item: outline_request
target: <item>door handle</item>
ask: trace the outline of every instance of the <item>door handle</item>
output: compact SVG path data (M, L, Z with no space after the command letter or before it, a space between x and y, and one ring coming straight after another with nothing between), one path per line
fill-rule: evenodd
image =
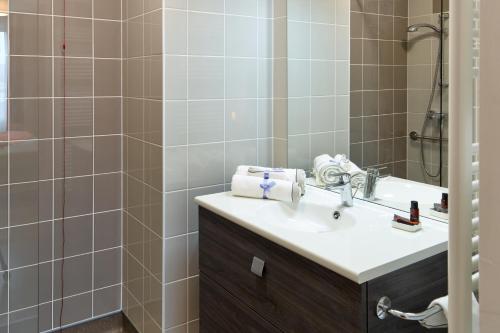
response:
M259 277L263 277L264 269L265 265L265 261L255 256L254 256L252 261L251 268L251 272Z

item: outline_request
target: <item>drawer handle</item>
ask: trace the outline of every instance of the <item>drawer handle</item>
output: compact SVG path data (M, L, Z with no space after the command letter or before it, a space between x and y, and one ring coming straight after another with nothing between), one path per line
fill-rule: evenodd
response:
M264 267L266 262L259 258L254 256L252 261L251 270L252 273L260 277L263 277Z

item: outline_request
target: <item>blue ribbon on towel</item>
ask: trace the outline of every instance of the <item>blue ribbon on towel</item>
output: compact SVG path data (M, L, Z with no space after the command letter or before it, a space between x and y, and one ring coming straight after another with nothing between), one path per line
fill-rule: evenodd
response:
M260 185L260 186L263 190L263 199L268 199L268 195L273 187L277 184L276 183L275 181L270 181L269 178L269 172L267 171L264 172L264 177L263 181Z

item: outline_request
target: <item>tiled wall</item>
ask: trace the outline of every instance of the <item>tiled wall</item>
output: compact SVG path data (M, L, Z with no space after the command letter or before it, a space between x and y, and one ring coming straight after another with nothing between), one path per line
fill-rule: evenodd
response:
M407 97L407 48L408 2L420 2L420 0L351 0L351 106L350 118L351 137L351 159L362 167L375 166L381 166L389 168L385 172L401 177L406 178Z
M257 1L239 0L199 0L195 1L166 1L165 16L164 56L165 72L164 101L165 128L164 143L164 189L165 209L164 232L164 328L166 332L198 332L198 232L197 207L192 200L195 196L227 190L237 164L250 164L273 165L273 59L280 56L273 54L273 2L278 16L283 17L284 1L261 0ZM281 84L278 97L285 97L285 89ZM278 137L284 137L282 132Z
M163 47L162 36L162 1L148 1L129 0L124 2L123 25L123 71L124 75L123 86L124 91L123 180L123 214L124 241L123 276L123 308L124 312L139 332L161 332L162 322L162 277L163 201L162 197L163 187L163 128L162 101L163 91L162 75L163 71L162 56Z
M287 0L262 0L274 4L273 13L271 21L272 27L272 39L271 37L272 44L268 46L271 50L273 63L271 81L272 79L272 97L273 109L272 128L272 133L273 139L272 162L273 167L288 167L288 116L288 67L287 44L288 37L287 20Z
M8 117L1 115L0 140L0 331L30 333L60 327L60 309L63 302L62 325L70 324L119 310L121 306L121 34L121 1L68 1L66 25L64 25L62 1L54 1L2 0L0 6L8 15L0 16L3 38L10 37L10 56L0 62L0 66L10 65L9 80L10 86L8 100L0 100L4 107L8 101ZM66 61L62 57L62 47L65 30L67 42ZM64 268L62 272L63 237L62 218L65 226ZM63 273L64 289L60 282Z
M422 30L418 32L409 34L408 45L408 132L413 131L421 134L430 95L437 58L439 43L439 35L429 30ZM409 24L425 22L433 24L439 27L439 16L442 2L444 12L448 12L448 0L423 0L417 1L409 0ZM420 147L420 141L408 140L408 179L439 185L440 177L433 178L426 175L422 167ZM436 175L439 167L439 143L425 142L424 151L427 168ZM437 119L427 122L426 136L439 137L439 129ZM445 32L444 47L444 83L448 82L447 78L448 70L448 34ZM447 155L448 147L446 141L443 146L444 164L442 179L443 179L443 186L447 186ZM438 113L440 109L440 90L438 85L431 109ZM443 113L448 114L448 90L445 86L443 90ZM448 122L446 118L444 126L444 137L448 137ZM449 20L444 20L447 29Z
M310 169L315 156L326 153L334 155L338 153L349 154L349 0L328 0L324 1L308 0L288 0L288 7L288 122L288 166Z

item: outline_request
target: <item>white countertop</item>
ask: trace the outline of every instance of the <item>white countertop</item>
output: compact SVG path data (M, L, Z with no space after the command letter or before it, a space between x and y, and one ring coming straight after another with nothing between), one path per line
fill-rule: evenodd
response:
M351 280L360 284L448 250L448 225L431 219L421 218L423 229L415 234L392 228L391 221L394 213L405 215L399 211L355 199L354 207L340 207L340 198L338 194L307 186L306 194L297 206L276 201L235 197L229 192L207 195L194 198L198 204L263 237L313 261ZM331 216L334 210L341 211L341 218L336 222ZM331 230L323 230L325 225L332 225ZM322 222L316 225L317 220ZM314 226L310 230L309 225Z

